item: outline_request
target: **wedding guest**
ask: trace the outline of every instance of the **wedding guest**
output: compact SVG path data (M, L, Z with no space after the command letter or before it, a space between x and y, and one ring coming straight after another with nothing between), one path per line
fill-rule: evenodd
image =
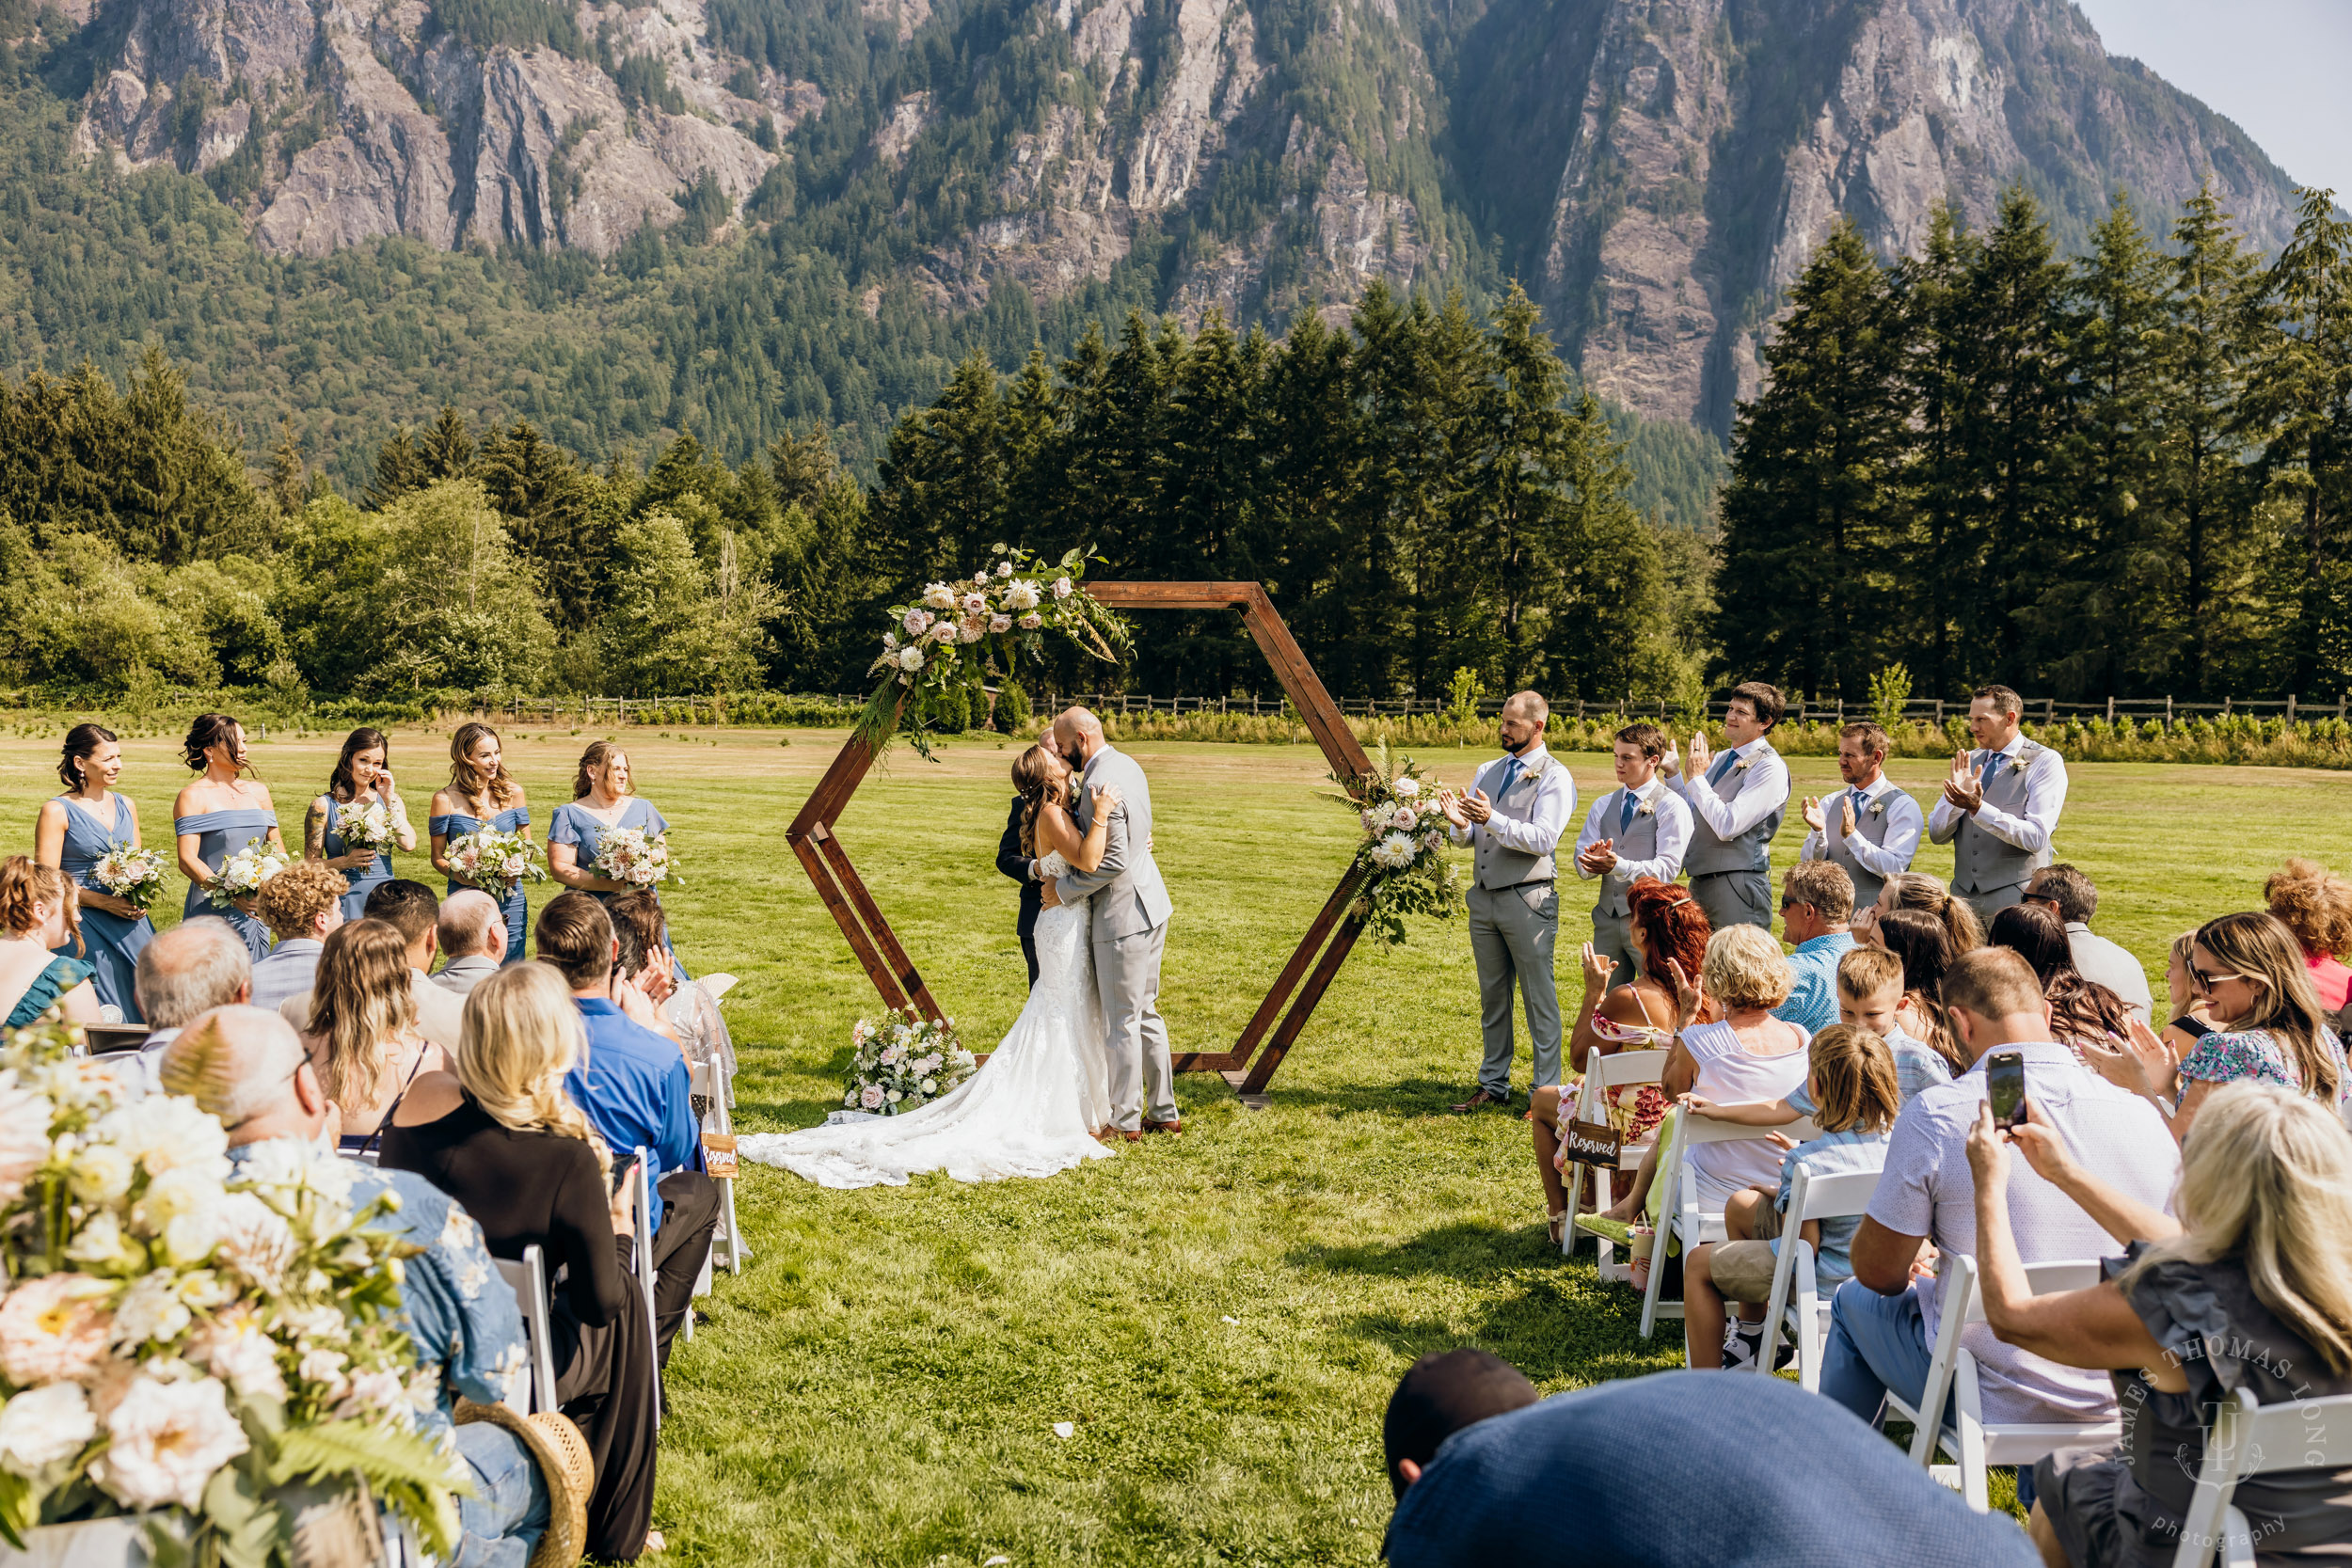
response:
M451 737L451 781L432 798L428 823L432 864L448 878L449 893L469 885L453 868L448 850L450 840L486 829L521 834L527 839L531 817L523 786L505 770L501 741L496 730L477 721L460 724ZM528 904L524 886L518 882L504 897L501 905L507 939L503 962L514 963L522 958Z
M269 936L246 897L225 910L214 905L207 894L223 864L256 839L289 860L267 785L242 776L250 764L245 734L239 721L224 714L207 713L195 720L183 742L184 764L200 775L181 790L173 804L178 863L191 883L183 907L183 919L211 912L226 920L245 939L250 958L258 961L268 951Z
M1941 798L1930 816L1930 836L1935 844L1955 844L1953 889L1984 920L2022 899L2030 873L2051 862L2051 845L2066 797L2069 776L2059 752L2024 737L2020 726L2022 701L2014 690L1998 685L1980 688L1972 695L1968 722L1977 749L1956 753Z
M1800 860L1832 862L1846 871L1852 883L1855 908L1875 904L1886 879L1908 872L1926 826L1918 802L1885 778L1883 767L1891 746L1885 730L1874 721L1861 721L1840 727L1837 767L1847 787L1830 801L1809 797L1802 801L1801 816L1810 831L1800 848Z
M635 1184L615 1181L612 1151L564 1089L586 1047L582 1020L559 972L536 962L494 970L469 992L453 1071L424 1074L405 1099L384 1136L383 1168L416 1172L453 1197L481 1225L491 1255L516 1261L531 1245L541 1247L552 1291L550 1348L560 1409L579 1422L594 1461L595 1485L588 1505L587 1554L599 1560L627 1561L661 1547L659 1532L648 1531L655 1491L658 1418L653 1345L641 1291L630 1267Z
M1947 1050L1904 1027L1903 1007L1911 999L1901 960L1883 949L1857 947L1842 956L1837 972L1838 1022L1869 1030L1885 1043L1894 1067L1899 1102L1906 1103L1927 1087L1950 1081L1956 1063Z
M1942 998L1944 977L1958 956L1952 949L1947 927L1919 910L1902 909L1889 912L1877 925L1880 946L1869 951L1883 951L1900 963L1903 991L1896 1012L1896 1025L1905 1035L1927 1044L1947 1066L1947 1077L1966 1071L1968 1063L1950 1028ZM1965 911L1967 907L1954 901L1952 908Z
M115 733L96 723L82 723L67 732L57 772L67 791L43 803L36 820L35 857L41 864L58 867L76 882L85 958L92 965L91 983L101 1004L118 1008L126 1022L144 1022L134 985L137 959L155 934L145 910L92 883L91 871L116 846L143 847L135 803L114 789L123 767L121 750Z
M1682 886L1645 877L1628 889L1629 942L1636 957L1633 979L1613 986L1613 960L1584 946L1582 1000L1568 1047L1574 1070L1587 1073L1596 1059L1627 1050L1669 1050L1677 1031L1676 998L1668 964L1676 961L1687 974L1701 969L1710 934L1704 912ZM1552 1241L1562 1241L1566 1221L1565 1166L1559 1154L1558 1126L1565 1099L1571 1119L1576 1115L1578 1086L1567 1085L1533 1091L1529 1117ZM1622 1085L1612 1092L1609 1117L1629 1146L1650 1138L1664 1117L1668 1102L1659 1085Z
M502 915L496 902L479 890L460 887L440 903L437 918L437 942L444 958L443 967L433 976L434 984L463 998L502 965L507 941Z
M2217 1027L2211 1014L2209 1001L2197 989L2190 967L2197 932L2193 929L2178 935L2169 946L2167 974L2169 1022L2159 1035L2166 1052L2176 1063Z
M2314 862L2299 858L2288 860L2264 885L2265 903L2295 934L2303 950L2323 1009L2339 1014L2352 998L2352 970L2339 959L2352 949L2352 882L2332 874Z
M2075 967L2064 926L2054 913L2037 904L2020 904L1998 911L1990 924L1989 945L2018 951L2035 970L2051 1007L2051 1024L2057 1040L2081 1051L2085 1045L2126 1038L2133 1021L2121 997L2107 987L2087 980Z
M1671 745L1671 736L1657 725L1638 721L1617 731L1612 757L1619 787L1597 799L1579 836L1574 863L1580 879L1601 879L1593 917L1592 952L1612 961L1629 984L1637 970L1630 936L1630 887L1645 878L1671 884L1678 878L1692 827L1690 809L1658 776L1658 765Z
M1012 780L1016 792L1011 801L1006 829L1000 839L996 862L999 872L1020 884L1016 929L1027 970L1029 986L1033 990L1039 974L1034 931L1042 908L1042 889L1037 874L1038 858L1024 852L1024 832L1031 801L1050 781L1041 752L1036 748L1030 748L1013 762Z
M1876 945L1875 928L1880 916L1898 909L1908 909L1926 914L1944 927L1952 958L1984 945L1983 926L1969 904L1952 895L1942 879L1915 870L1887 879L1875 905L1856 916L1851 928L1858 942Z
M247 1003L250 994L251 962L244 939L226 922L212 915L186 920L159 934L140 956L135 985L142 1011L151 1031L139 1051L151 1083L164 1050L192 1020L215 1008Z
M311 990L326 938L346 922L342 901L346 888L342 873L314 861L299 862L264 883L255 896L256 912L277 940L269 954L252 965L250 1005L274 1010L286 1002Z
M1849 929L1853 904L1853 886L1843 868L1830 861L1800 862L1787 873L1780 906L1786 941L1795 949L1788 958L1792 985L1788 998L1774 1015L1813 1034L1837 1022L1836 977L1838 960L1855 945Z
M0 862L0 1003L7 1028L24 1027L56 1006L69 1022L101 1022L100 1003L89 979L93 966L77 957L60 956L56 948L80 949L76 887L60 870L18 854Z
M2122 946L2090 931L2090 924L2097 909L2098 891L2090 878L2074 865L2060 863L2039 868L2029 879L2025 899L2058 914L2063 925L2075 967L2087 980L2105 986L2122 999L2128 1012L2143 1023L2153 1023L2153 1003L2146 974L2138 959Z
M616 896L606 906L620 942L614 996L630 1017L678 1042L691 1068L707 1063L720 1064L730 1080L736 1068L731 1037L715 1001L699 980L678 980L660 903L649 891L640 890Z
M647 1149L660 1177L653 1202L658 1358L665 1367L670 1344L687 1311L719 1217L719 1189L702 1170L699 1132L691 1103L691 1077L677 1044L629 1020L611 996L618 942L609 913L593 896L575 891L557 895L542 910L534 930L538 958L563 973L586 1028L589 1051L565 1078L567 1092L612 1150Z
M1553 970L1558 927L1554 852L1575 812L1575 787L1567 768L1552 760L1543 741L1549 710L1542 696L1528 689L1506 700L1498 723L1503 756L1480 768L1467 795L1441 792L1438 806L1452 827L1453 843L1473 847L1473 879L1467 895L1470 942L1479 976L1484 1053L1474 1094L1453 1107L1457 1113L1509 1103L1515 1047L1512 1002L1516 983L1531 1035L1532 1087L1558 1086L1561 1068L1561 1019Z
M394 844L405 853L415 850L415 834L388 767L389 742L384 733L370 726L352 730L343 742L326 791L311 800L305 825L306 856L342 873L347 881L342 911L346 921L362 917L369 893L394 875L389 853L352 848L342 831L342 817L381 806L390 820Z
M447 1069L448 1054L419 1030L405 952L397 930L385 921L364 918L339 927L325 943L301 1035L322 1086L340 1113L340 1146L346 1154L364 1154L375 1148L384 1122L421 1072Z
M1784 700L1778 689L1763 682L1746 682L1734 689L1724 722L1726 751L1711 754L1703 733L1692 736L1688 763L1673 785L1695 816L1685 863L1692 890L1717 931L1736 924L1771 927L1770 845L1782 821L1790 790L1788 768L1768 737L1784 713ZM1678 765L1671 754L1664 764L1671 772Z
M430 974L438 950L438 900L427 885L402 878L381 884L369 895L365 916L392 925L402 937L420 1027L426 1037L446 1051L453 1051L462 1027L462 1001L448 990L432 983Z
M1421 1355L1408 1369L1393 1391L1383 1419L1383 1442L1392 1493L1399 1500L1434 1460L1447 1437L1476 1422L1535 1403L1541 1396L1518 1370L1490 1353L1468 1347Z
M581 754L574 782L574 800L557 808L549 827L548 841L548 870L557 881L606 903L633 888L632 884L603 876L593 868L603 850L607 833L630 829L649 836L668 831L669 823L649 800L635 795L628 754L614 743L599 740L591 744ZM672 954L677 977L683 981L687 974Z
M2210 1411L2249 1389L2262 1405L2296 1404L2352 1393L2352 1144L2328 1110L2279 1085L2240 1082L2214 1093L2185 1149L2175 1218L2129 1200L2075 1162L2063 1140L2040 1119L2003 1134L1982 1106L1967 1147L1975 1188L1980 1287L1988 1325L2002 1343L2058 1366L2106 1373L2124 1418L2117 1448L2060 1449L2034 1465L2029 1532L2047 1563L2159 1565L2173 1562L2203 1460ZM2007 1142L2017 1144L2034 1176L2075 1199L2126 1251L2106 1262L2106 1279L2086 1290L2036 1296L2024 1272L2005 1195L2021 1179ZM2233 1506L2259 1525L2256 1558L2265 1563L2342 1558L2352 1498L2352 1471L2338 1467L2251 1476L2238 1484Z

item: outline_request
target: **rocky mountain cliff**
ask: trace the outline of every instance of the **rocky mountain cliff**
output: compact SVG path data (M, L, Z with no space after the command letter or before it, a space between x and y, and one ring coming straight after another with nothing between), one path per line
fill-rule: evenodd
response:
M1847 211L1889 253L1913 245L1939 198L1981 222L2007 183L2026 182L2072 241L2121 185L2159 223L2206 178L2258 242L2274 247L2287 231L2291 186L2241 132L2128 60L2112 59L2066 0L666 0L650 7L517 0L103 0L95 14L69 15L88 65L75 142L86 158L203 172L270 252L313 255L394 234L443 247L512 245L611 256L639 230L703 211L709 232L786 223L844 262L871 314L883 289L910 288L943 310L974 309L1013 286L1041 305L1118 277L1166 309L1280 324L1302 309L1344 309L1374 279L1487 293L1521 278L1591 387L1636 411L1721 432L1756 384L1759 331L1835 215Z

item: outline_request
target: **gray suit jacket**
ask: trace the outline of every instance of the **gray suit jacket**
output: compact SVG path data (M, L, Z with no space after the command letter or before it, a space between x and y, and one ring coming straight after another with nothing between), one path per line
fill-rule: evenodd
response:
M1109 785L1120 791L1121 804L1109 824L1104 856L1096 872L1072 874L1057 881L1057 898L1071 904L1096 893L1093 913L1096 933L1117 938L1151 931L1168 920L1173 906L1150 849L1152 816L1148 783L1140 766L1106 744L1089 763L1080 777L1075 821L1082 832L1090 832L1093 818L1090 789Z
M435 985L462 997L468 996L477 984L499 972L502 959L480 955L469 955L450 961L431 977Z

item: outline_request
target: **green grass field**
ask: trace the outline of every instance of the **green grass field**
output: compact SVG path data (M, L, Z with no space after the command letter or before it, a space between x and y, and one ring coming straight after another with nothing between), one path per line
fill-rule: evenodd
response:
M749 1166L739 1196L755 1257L741 1278L723 1278L697 1339L676 1354L657 1515L677 1564L1374 1563L1389 1510L1377 1423L1394 1378L1420 1353L1474 1341L1516 1362L1547 1392L1679 1364L1677 1328L1639 1340L1634 1300L1546 1244L1525 1128L1516 1118L1450 1116L1477 1059L1474 974L1461 927L1428 924L1396 952L1359 949L1277 1079L1270 1110L1243 1111L1213 1074L1179 1080L1187 1132L1043 1182L823 1193L782 1172ZM879 1004L785 845L783 832L841 735L721 731L696 739L628 736L637 784L675 823L689 883L667 898L687 964L743 977L727 1008L742 1053L739 1120L746 1132L807 1126L837 1101L850 1024ZM1178 1049L1229 1046L1335 879L1353 840L1352 818L1315 795L1325 768L1311 747L1137 745L1153 781L1159 856L1178 899L1162 1004ZM2289 852L2345 863L2352 776L2265 768L2078 766L2058 847L2104 889L2100 929L2151 960L2197 918L2255 903L2263 876ZM1014 750L977 738L951 743L934 767L899 749L860 791L841 828L863 873L962 1032L983 1048L1011 1022L1025 995L1011 887L993 870ZM259 745L255 761L293 833L333 761L335 736ZM167 742L135 741L123 783L159 843L183 770ZM507 736L543 829L585 736ZM0 743L0 805L26 826L53 784L54 749L29 738ZM446 736L401 735L391 759L420 829ZM1604 758L1569 758L1584 801L1610 784ZM1897 781L1929 799L1942 766L1898 763ZM1793 764L1800 793L1835 787L1828 760ZM1455 781L1484 753L1446 752L1422 759ZM1803 836L1792 823L1776 846L1786 862ZM1930 848L1920 868L1948 872L1948 853Z

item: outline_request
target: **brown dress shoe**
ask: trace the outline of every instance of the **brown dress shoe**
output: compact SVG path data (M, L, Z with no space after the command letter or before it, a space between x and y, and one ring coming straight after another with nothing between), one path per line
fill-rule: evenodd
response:
M1159 1121L1145 1119L1142 1123L1142 1131L1146 1133L1182 1134L1181 1121L1176 1120Z
M1473 1112L1490 1105L1508 1105L1508 1096L1496 1096L1481 1087L1467 1101L1454 1104L1450 1109L1458 1113Z
M1144 1134L1140 1129L1120 1132L1119 1136L1131 1143L1135 1143L1142 1141Z

